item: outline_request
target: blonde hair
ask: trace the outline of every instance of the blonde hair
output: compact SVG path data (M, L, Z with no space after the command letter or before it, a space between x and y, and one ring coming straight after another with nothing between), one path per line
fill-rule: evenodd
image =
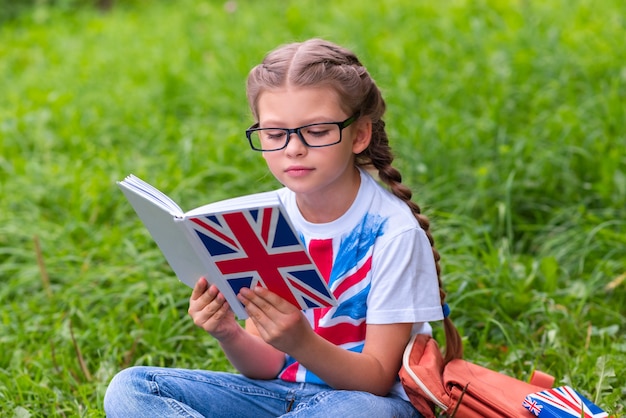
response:
M340 46L321 39L311 39L304 42L286 44L270 52L259 65L255 66L250 72L247 81L247 98L254 118L258 122L258 98L263 91L290 85L300 87L317 86L330 86L339 94L340 104L349 115L359 112L361 117L366 116L372 120L372 136L369 146L355 157L356 165L363 168L377 170L379 179L388 186L391 192L407 204L430 241L438 275L441 304L444 308L446 294L442 288L440 262L440 256L434 245L428 218L422 214L419 206L411 200L412 192L402 181L400 172L392 166L393 156L385 129L385 123L382 118L386 109L386 105L381 93L374 81L354 53ZM462 341L450 318L444 317L444 326L446 339L445 362L462 357Z

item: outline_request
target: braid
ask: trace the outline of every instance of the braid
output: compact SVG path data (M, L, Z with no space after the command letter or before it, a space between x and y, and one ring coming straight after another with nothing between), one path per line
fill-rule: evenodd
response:
M377 169L380 180L387 185L393 194L407 204L428 238L432 249L438 280L441 306L445 304L446 295L441 278L440 255L434 244L434 239L430 230L430 220L422 214L419 205L412 201L412 192L409 187L403 184L400 172L391 165L393 157L384 128L384 121L378 120L376 129L374 126L372 136L377 135L372 141L368 151L367 159L361 154L357 160L357 164L363 166L372 166ZM445 364L455 358L461 358L463 353L461 337L449 317L444 317L444 330L446 338Z
M408 205L427 237L431 245L439 283L440 300L443 308L446 296L441 281L440 255L435 247L428 218L422 214L419 206L411 200L412 192L402 181L401 173L392 166L393 156L385 129L385 124L382 117L386 109L385 103L380 91L366 69L353 52L332 43L318 39L312 39L305 42L285 45L268 54L261 64L252 69L247 80L247 96L254 117L258 120L257 100L263 90L275 88L290 84L301 87L327 85L332 87L338 94L345 109L351 113L360 112L361 117L366 117L372 120L372 134L369 147L355 157L355 165L364 168L375 168L381 181L388 186L392 193ZM462 341L458 332L449 318L445 317L443 322L446 338L445 362L462 357Z
M356 164L364 168L373 166L377 170L379 179L388 186L391 192L408 206L426 235L431 246L438 279L441 306L444 307L446 295L441 278L440 255L435 246L434 239L431 232L429 219L421 213L421 209L418 204L412 201L412 192L410 188L403 184L401 174L392 164L394 156L391 150L385 128L385 122L380 117L372 120L372 137L369 147L356 157ZM462 340L457 330L449 317L445 317L443 322L446 339L445 363L455 358L461 358L463 354ZM385 106L380 92L372 80L368 76L370 93L364 102L364 109L363 114L370 115L375 112L368 112L367 104L376 104L384 112Z

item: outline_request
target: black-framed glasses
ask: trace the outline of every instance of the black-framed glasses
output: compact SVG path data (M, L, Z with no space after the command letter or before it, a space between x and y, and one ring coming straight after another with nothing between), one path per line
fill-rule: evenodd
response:
M307 147L316 148L331 146L341 142L343 129L349 126L359 118L361 112L357 112L344 121L338 122L327 122L311 124L292 129L288 128L259 128L258 123L253 125L245 132L252 149L256 151L269 152L284 149L288 145L291 135L295 133L298 137Z

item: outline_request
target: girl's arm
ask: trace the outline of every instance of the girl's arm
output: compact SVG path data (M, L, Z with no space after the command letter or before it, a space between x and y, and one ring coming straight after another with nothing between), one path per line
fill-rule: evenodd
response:
M304 366L331 386L336 389L367 391L380 396L386 396L396 381L401 365L403 352L410 338L412 324L399 323L383 325L368 325L366 331L366 341L362 353L355 353L336 346L314 334L304 342L300 347L296 347L289 353Z
M383 325L368 325L366 331L366 340L362 353L355 353L334 345L315 333L299 310L266 289L258 287L253 290L245 289L240 293L240 300L244 303L257 332L262 339L277 349L290 355L332 387L338 389L367 391L381 396L387 395L396 380L401 364L403 351L409 340L412 327L412 323L402 323Z
M253 323L248 319L246 322L246 329L239 327L238 331L224 338L218 340L222 349L230 362L240 373L250 378L257 379L275 379L285 363L285 354L268 344L259 336Z

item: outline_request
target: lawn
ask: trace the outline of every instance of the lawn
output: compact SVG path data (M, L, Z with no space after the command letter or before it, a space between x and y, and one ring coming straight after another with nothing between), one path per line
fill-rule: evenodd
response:
M568 384L615 416L626 415L626 59L626 3L620 0L466 1L393 0L377 2L347 0L324 4L318 1L119 1L105 12L83 0L40 1L17 8L8 0L1 0L0 13L0 415L24 417L104 416L102 402L107 383L119 369L134 364L230 370L229 364L213 339L194 325L186 313L190 289L178 282L115 182L132 172L160 188L188 209L218 199L277 188L261 157L248 149L244 131L252 122L243 91L247 72L278 44L314 37L326 38L355 50L383 90L389 107L386 120L397 167L432 223L453 318L464 338L467 359L525 380L536 367L557 377L557 384Z

